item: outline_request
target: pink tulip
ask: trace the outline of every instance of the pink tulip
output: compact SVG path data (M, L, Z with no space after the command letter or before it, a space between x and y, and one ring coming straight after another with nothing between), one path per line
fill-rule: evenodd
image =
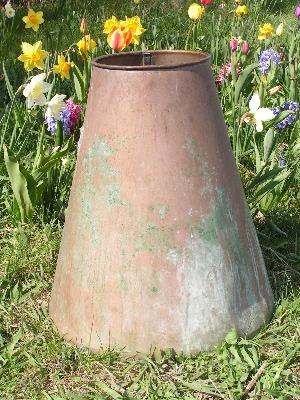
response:
M246 55L249 53L249 43L247 41L243 41L242 45L241 46L241 52Z
M234 39L233 37L230 41L230 47L233 52L237 50L238 44L238 39L234 37Z

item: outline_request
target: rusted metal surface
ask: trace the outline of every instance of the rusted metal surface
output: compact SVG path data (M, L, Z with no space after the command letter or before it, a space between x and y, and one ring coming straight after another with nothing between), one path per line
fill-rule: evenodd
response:
M124 346L130 351L149 351L151 346L192 352L205 349L223 340L228 331L235 327L240 334L250 336L270 318L273 306L273 298L260 248L232 153L207 55L195 52L151 52L151 65L143 65L143 53L127 53L99 58L94 64L83 135L75 172L50 305L50 314L61 333L76 344L82 344L96 351L109 345Z

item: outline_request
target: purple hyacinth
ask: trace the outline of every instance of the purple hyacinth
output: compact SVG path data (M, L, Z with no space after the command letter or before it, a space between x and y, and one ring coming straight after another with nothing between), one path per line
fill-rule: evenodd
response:
M71 118L71 113L66 107L64 110L60 112L60 117L63 127L63 131L66 136L70 136L71 134L72 123Z
M60 119L62 123L63 128L63 132L65 136L70 136L71 134L71 123L72 125L71 116L71 112L66 108L60 112ZM48 131L53 135L56 133L57 125L57 120L53 117L47 117L45 121L45 123L47 126Z
M283 151L279 152L278 164L280 167L284 167L286 164L287 163L286 158L283 152L281 152Z
M276 124L276 128L283 130L287 128L289 126L293 124L296 119L299 108L298 103L296 102L290 101L286 101L280 106L275 107L272 111L275 116L278 116L281 112L286 110L291 111L293 112L290 114L280 122Z
M56 131L56 122L57 122L55 118L53 117L47 117L44 122L47 126L48 131L52 134L50 135L54 135Z
M275 64L277 64L280 62L281 58L280 54L272 48L271 48L262 52L260 56L259 63L259 67L260 71L263 75L267 75L268 72L271 65L271 62Z
M295 10L295 16L299 21L300 19L300 5L298 5Z

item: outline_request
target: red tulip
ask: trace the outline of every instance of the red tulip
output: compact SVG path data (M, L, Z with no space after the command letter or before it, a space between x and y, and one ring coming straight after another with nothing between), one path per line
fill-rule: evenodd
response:
M204 6L209 5L213 3L213 0L201 0L201 4Z

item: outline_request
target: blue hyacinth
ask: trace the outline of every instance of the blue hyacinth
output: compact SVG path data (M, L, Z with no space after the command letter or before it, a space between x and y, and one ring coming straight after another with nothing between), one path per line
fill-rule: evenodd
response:
M272 110L274 115L277 116L283 111L288 110L293 112L290 114L280 122L276 124L276 128L283 130L294 123L296 119L299 108L298 103L296 102L291 101L287 101L282 104L282 106L278 106L276 107Z
M64 135L66 136L70 136L71 132L71 113L66 107L64 110L60 112L60 119L62 123ZM57 125L57 120L53 117L47 117L45 121L45 123L47 126L48 131L53 135L56 133Z
M267 75L267 74L269 71L271 64L271 62L277 65L280 62L281 58L280 54L272 48L271 48L262 52L260 56L259 63L259 67L260 71L263 75Z

